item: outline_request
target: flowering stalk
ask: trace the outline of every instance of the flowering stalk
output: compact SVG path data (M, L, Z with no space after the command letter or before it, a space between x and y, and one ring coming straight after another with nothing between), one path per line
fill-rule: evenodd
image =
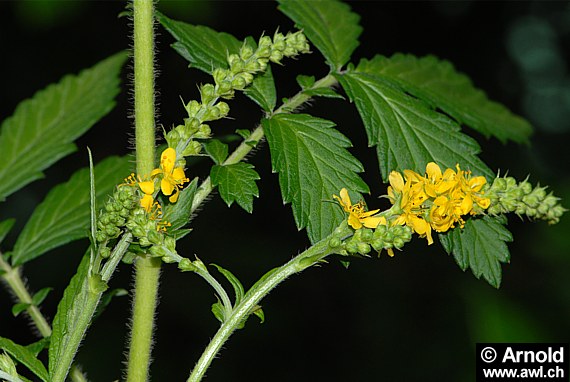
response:
M134 66L136 154L137 173L149 177L154 165L155 130L154 115L154 72L153 68L154 52L154 37L153 33L154 15L154 9L152 0L133 0L134 31ZM134 301L129 349L127 373L127 382L133 382L146 381L148 376L152 338L160 268L160 262L151 257L142 256L137 259L136 266Z

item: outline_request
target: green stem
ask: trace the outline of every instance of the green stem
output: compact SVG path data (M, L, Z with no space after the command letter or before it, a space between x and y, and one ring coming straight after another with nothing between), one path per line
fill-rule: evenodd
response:
M149 176L154 167L155 130L154 117L155 110L154 103L154 33L153 29L154 21L154 9L152 0L133 0L134 31L134 77L136 153L137 173L142 177ZM136 265L134 303L127 371L127 382L143 382L147 380L150 363L150 357L161 261L147 256L138 258Z
M240 144L228 158L224 161L223 165L228 165L237 163L244 159L251 151L255 145L251 145L251 142L260 142L264 137L264 132L261 123L251 134L246 140ZM269 117L277 114L288 113L298 108L312 98L301 91L291 98L272 113ZM213 187L209 176L202 182L195 195L192 204L191 213L195 212L213 190ZM310 89L330 88L339 83L332 74L328 75L317 81L313 85Z
M4 259L0 252L0 269L5 272L1 277L4 279L21 303L30 304L26 311L43 337L49 337L52 331L51 327L37 306L33 305L31 295L30 295L20 274L20 268L18 267L12 268Z
M269 272L264 276L255 284L251 288L245 295L240 303L235 307L212 339L195 366L186 382L199 382L203 377L207 369L223 345L231 335L240 325L243 321L269 292L290 276L303 270L317 263L329 255L337 251L329 246L329 239L334 235L338 237L345 237L350 236L353 232L344 221L340 228L340 232L337 230L329 236L300 254L282 266L274 269Z

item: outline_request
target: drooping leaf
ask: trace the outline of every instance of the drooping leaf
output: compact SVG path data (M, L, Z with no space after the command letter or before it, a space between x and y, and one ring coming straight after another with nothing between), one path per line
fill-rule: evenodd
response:
M2 157L0 164L0 201L27 184L43 176L42 171L63 157L76 150L76 146L72 142L84 133L112 109L115 104L114 98L119 93L119 72L127 56L124 52L110 57L90 69L85 70L76 76L66 76L57 84L53 84L35 94L32 98L20 103L12 116L4 121L0 129L0 150Z
M194 178L191 183L186 186L180 193L177 203L167 204L164 208L163 220L167 221L172 224L170 228L174 232L180 229L190 221L191 217L193 199L196 193L198 184L198 178Z
M532 130L531 125L524 119L514 114L504 106L488 99L487 95L481 90L474 87L469 77L457 71L451 63L433 56L417 57L407 54L396 54L389 58L379 55L370 60L362 60L356 69L360 72L372 74L392 82L404 90L428 103L431 107L441 109L460 123L468 126L478 131L487 137L493 136L504 142L508 139L518 142L527 142Z
M244 93L261 107L264 111L269 112L273 111L276 105L277 97L275 84L270 66L268 64L267 70L263 73L255 77L253 84L245 89Z
M220 266L215 264L210 264L215 267L216 267L219 272L229 281L233 288L235 293L235 301L234 306L237 306L241 301L245 293L243 286L239 280L234 274Z
M16 344L12 341L6 338L0 337L0 349L4 350L14 359L25 366L39 378L44 382L48 380L48 373L45 367L40 360L37 359L35 354L27 348L23 346Z
M212 139L204 144L204 148L206 152L213 160L216 164L220 164L224 162L228 155L228 145L216 139Z
M0 223L0 245L12 228L15 222L15 219L8 219L1 222Z
M265 321L265 315L263 310L260 305L256 305L253 310L252 313L252 314L256 316L260 319L260 323L264 323Z
M310 1L288 0L279 0L279 9L295 22L295 23L324 56L334 70L339 69L349 61L352 53L359 44L358 39L363 29L359 24L360 16L352 12L347 4L334 0L316 0Z
M306 228L310 240L314 243L327 236L344 219L344 215L339 209L327 202L344 187L356 193L370 192L368 187L357 174L363 171L362 164L346 150L352 144L347 138L335 129L333 122L304 114L279 114L262 121L263 126L270 148L273 171L278 172L282 196L285 203L291 203L296 224L298 229Z
M501 218L486 216L481 219L471 219L467 221L463 229L456 228L444 234L439 235L442 244L448 253L452 253L458 265L463 271L469 267L477 278L483 277L487 282L496 288L500 287L502 275L500 262L508 262L510 258L507 242L511 242L513 238L509 230L505 228L506 218Z
M17 303L13 305L11 311L13 316L16 317L27 309L32 305L28 303Z
M228 33L219 32L204 26L198 26L171 19L161 13L157 13L157 18L163 27L178 41L171 45L177 52L189 62L190 66L211 74L215 68L229 68L227 58L229 54L237 54L244 43ZM271 111L275 106L276 100L275 87L272 75L269 68L267 73L256 76L246 95L261 106L265 111ZM247 39L251 46L252 40Z
M53 289L54 288L48 287L44 288L43 288L34 294L32 298L32 304L36 306L39 306Z
M13 253L12 260L13 265L21 265L41 255L54 248L89 235L90 219L90 190L89 169L85 168L75 172L68 181L53 188L48 194L44 200L34 211L16 242ZM110 157L95 166L95 173L98 205L103 205L108 196L121 181L129 174L131 164L128 157Z
M370 146L376 146L380 167L385 182L393 169L401 171L409 169L423 174L427 163L433 161L444 167L453 168L459 163L463 169L469 169L476 175L482 175L490 179L494 174L477 156L481 149L475 140L460 132L460 127L450 118L431 109L423 102L406 94L386 80L369 74L352 71L337 77L351 100L355 103L364 124Z
M254 170L254 166L250 164L241 162L234 164L221 166L217 165L213 166L210 174L213 186L218 186L221 197L229 207L235 201L245 210L250 213L253 211L253 201L254 197L259 197L259 192L255 181L260 179L259 174Z

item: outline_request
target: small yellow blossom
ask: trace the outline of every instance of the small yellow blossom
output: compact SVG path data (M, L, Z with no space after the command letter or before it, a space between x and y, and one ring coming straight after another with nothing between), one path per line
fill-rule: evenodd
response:
M355 229L359 229L363 227L374 228L381 224L386 224L386 218L379 216L372 216L380 210L366 211L364 209L365 207L363 202L361 201L353 205L349 196L346 188L342 188L340 192L340 197L333 194L333 198L337 200L345 212L349 213L348 224Z
M484 196L482 190L487 181L483 176L471 177L470 172L461 170L460 166L456 165L456 170L446 169L443 173L437 164L431 162L427 164L424 176L410 170L404 170L404 177L398 172L392 172L389 176L388 198L396 207L395 212L397 217L393 220L393 224L407 225L422 237L426 237L429 245L433 243L432 230L439 232L446 232L457 224L462 228L465 223L463 216L470 214L473 215L482 213L490 204L490 199Z
M161 190L165 196L170 196L168 201L175 203L178 198L178 194L184 183L189 182L189 180L185 175L183 167L176 167L176 151L172 148L168 148L161 153L160 167L151 172L151 177L153 178L162 175L161 184Z
M151 212L152 208L155 203L153 193L154 195L154 180L149 180L143 181L139 175L137 178L133 172L130 176L125 179L125 183L121 185L134 186L138 186L144 195L140 200L140 204L147 212Z

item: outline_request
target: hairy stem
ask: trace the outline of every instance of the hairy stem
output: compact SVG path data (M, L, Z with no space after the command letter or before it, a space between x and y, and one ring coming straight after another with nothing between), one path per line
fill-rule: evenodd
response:
M52 331L51 327L37 306L33 305L31 296L27 289L21 276L19 267L12 268L4 259L0 252L0 269L5 272L2 276L10 288L21 303L30 304L26 311L36 326L42 337L46 337L50 336Z
M155 130L154 115L155 111L154 100L154 70L153 66L154 56L154 9L152 0L133 0L134 29L134 78L136 153L137 173L143 178L149 176L154 166ZM161 261L148 257L140 257L136 263L134 302L130 345L128 358L127 377L127 382L145 382L148 378L154 321Z
M248 138L244 140L224 162L223 165L228 165L237 163L244 159L251 151L255 145L251 145L251 142L260 142L264 137L264 132L261 123L251 134ZM301 91L291 98L271 114L271 116L278 114L290 112L296 109L312 98ZM213 190L213 188L210 177L207 177L199 187L195 195L192 203L191 212L194 213ZM315 82L310 89L325 88L330 88L339 83L332 74L330 74Z
M329 255L337 251L329 246L329 240L332 235L336 235L344 237L350 236L353 232L345 222L340 226L341 232L336 231L328 237L306 250L282 266L274 269L270 271L265 275L255 284L251 288L245 295L241 302L235 306L232 312L221 326L216 334L212 339L195 366L186 382L199 382L203 377L207 369L220 350L223 345L231 335L234 332L253 310L258 303L274 288L290 276L303 270L317 263Z

